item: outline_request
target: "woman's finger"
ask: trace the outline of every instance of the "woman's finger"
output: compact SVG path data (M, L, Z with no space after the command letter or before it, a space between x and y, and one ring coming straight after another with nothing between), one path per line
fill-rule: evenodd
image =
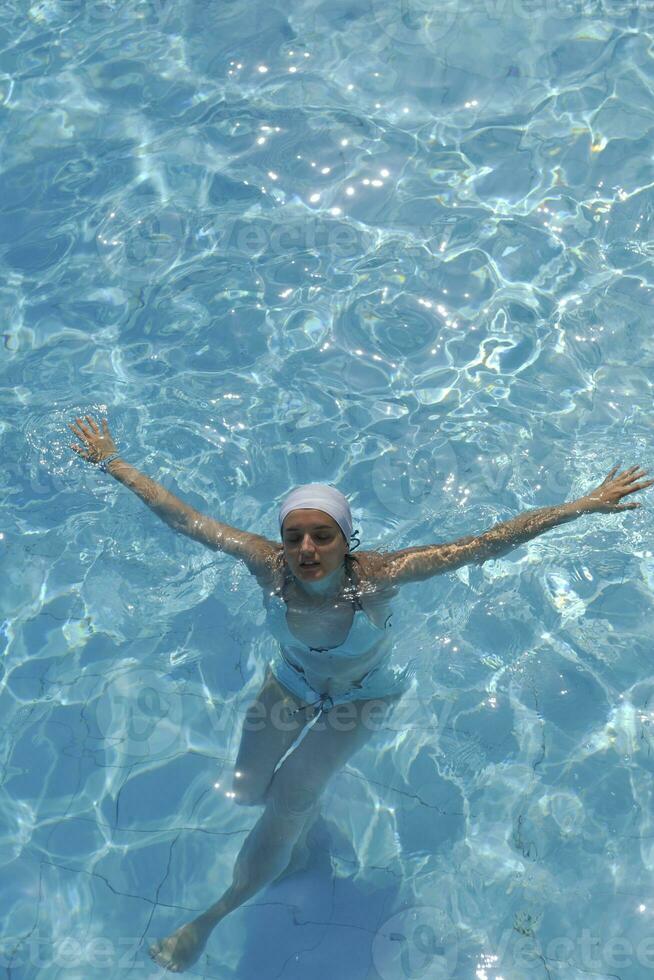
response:
M648 472L644 470L639 470L632 474L629 478L629 483L633 483L642 479Z
M99 429L97 425L93 419L89 416L85 416L86 419L90 427L94 434L100 434Z
M69 423L69 427L73 433L80 441L84 441L84 437L83 432L76 428L74 422L73 424Z
M84 458L88 458L88 454L80 447L75 444L71 444L71 447L73 450Z
M102 426L103 432L105 435L109 435L108 421L105 417L102 421Z
M647 487L653 485L654 481L647 481L642 484L637 484L624 489L622 492L623 495L626 495L634 493L646 488Z
M75 420L83 434L87 439L91 437L92 433L88 431L80 417Z
M605 478L602 484L603 485L610 481L613 476L617 471L619 469L619 465L613 467Z

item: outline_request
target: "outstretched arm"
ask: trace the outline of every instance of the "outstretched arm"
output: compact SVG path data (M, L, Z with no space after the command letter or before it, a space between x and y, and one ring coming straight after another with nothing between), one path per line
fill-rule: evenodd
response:
M398 585L414 581L420 581L435 575L450 571L469 563L481 564L487 560L500 557L520 545L556 526L573 520L585 514L619 512L640 507L640 503L619 504L620 498L653 485L654 480L637 483L647 472L635 465L616 477L618 467L614 467L602 483L587 495L573 502L527 511L508 521L498 524L480 535L461 538L452 542L405 549L385 555L379 567L378 578Z
M151 510L174 530L191 538L214 550L221 551L244 561L251 572L261 579L269 576L271 565L279 551L279 545L261 536L243 531L208 517L187 504L133 466L118 457L106 464L106 470L113 477L135 493ZM106 418L102 422L102 432L91 417L85 416L86 423L79 418L69 427L83 446L72 444L71 448L89 462L99 464L117 453L116 446L110 434Z

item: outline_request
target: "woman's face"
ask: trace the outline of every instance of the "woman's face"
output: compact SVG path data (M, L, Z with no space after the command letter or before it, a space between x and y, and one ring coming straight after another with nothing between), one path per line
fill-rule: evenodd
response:
M282 532L282 539L285 557L292 573L302 581L317 581L325 577L342 565L348 551L348 547L341 529L334 519L323 511L311 509L300 509L289 512L284 521Z

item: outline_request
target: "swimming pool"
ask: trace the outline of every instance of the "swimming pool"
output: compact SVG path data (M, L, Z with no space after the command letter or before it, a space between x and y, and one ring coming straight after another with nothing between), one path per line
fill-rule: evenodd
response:
M160 976L144 948L222 892L254 814L235 806L224 789L237 751L238 722L271 653L259 593L244 568L174 535L121 487L72 456L66 422L80 412L107 413L124 457L185 499L230 523L276 537L275 503L294 483L328 480L349 495L364 548L397 548L476 533L527 508L557 503L591 489L614 463L650 465L652 374L652 4L505 0L443 2L435 13L425 0L279 4L160 0L7 0L0 11L2 402L2 718L3 970L13 979ZM207 977L507 980L617 976L638 980L654 971L651 798L653 538L648 500L633 514L584 517L498 560L406 588L397 603L398 664L409 651L420 658L418 681L382 734L329 785L310 869L266 890L220 925L194 974Z

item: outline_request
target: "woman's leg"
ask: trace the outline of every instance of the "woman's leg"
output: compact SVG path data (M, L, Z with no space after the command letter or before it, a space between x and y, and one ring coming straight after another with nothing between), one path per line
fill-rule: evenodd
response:
M250 705L243 724L238 755L234 769L233 783L234 801L242 805L263 805L275 768L312 716L310 707L298 699L296 695L278 681L269 667L264 682L254 702ZM289 862L292 867L306 862L306 835L320 813L317 804L308 817ZM267 724L261 723L262 715ZM298 708L304 709L294 715Z
M241 805L263 805L276 766L298 736L306 723L305 712L301 711L295 715L290 714L304 704L293 693L279 683L269 666L263 683L255 699L249 704L242 726L239 748L233 774L232 788L235 794L234 802ZM196 957L183 964L182 948L180 944L177 958L170 955L176 946L175 937L184 930L179 930L171 936L151 946L150 955L163 965L169 966L173 973L190 965ZM185 928L187 941L193 940L193 931L197 932L195 939L196 943L200 941L200 934L191 924Z
M249 706L243 723L240 744L233 776L233 788L236 803L243 805L263 805L276 765L299 735L306 722L303 711L296 715L290 714L303 704L294 694L280 684L269 666L263 684L256 698Z
M175 972L184 970L198 959L212 930L219 921L254 895L263 887L277 878L287 866L295 844L308 821L329 779L380 727L394 699L379 699L375 702L360 701L338 706L320 718L275 773L267 793L265 810L245 841L236 861L231 885L216 903L200 916L151 949L151 953L160 964Z

